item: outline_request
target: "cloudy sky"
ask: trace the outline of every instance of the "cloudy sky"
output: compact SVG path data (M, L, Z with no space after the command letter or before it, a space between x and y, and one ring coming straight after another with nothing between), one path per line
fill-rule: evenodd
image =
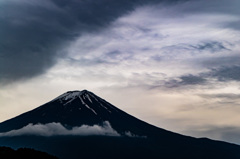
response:
M39 106L67 91L88 89L123 110L139 118L157 126L180 133L197 137L205 136L210 138L223 140L240 144L240 36L240 0L234 0L134 0L51 0L0 0L0 122L8 119Z

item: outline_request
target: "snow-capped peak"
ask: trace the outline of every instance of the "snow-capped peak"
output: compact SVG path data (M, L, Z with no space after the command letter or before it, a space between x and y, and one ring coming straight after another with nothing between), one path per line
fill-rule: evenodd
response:
M58 102L65 107L69 105L70 106L74 101L77 102L81 101L80 102L77 106L80 111L83 107L88 109L96 115L98 114L99 109L103 108L108 113L112 113L113 111L118 112L118 110L113 106L104 100L100 98L91 92L86 90L81 90L83 91L69 91L59 96L51 101L49 102ZM71 106L70 111L72 108Z
M86 90L79 91L77 90L75 91L69 91L63 94L52 100L53 101L60 100L58 99L65 100L72 100L82 96L83 94L89 92Z

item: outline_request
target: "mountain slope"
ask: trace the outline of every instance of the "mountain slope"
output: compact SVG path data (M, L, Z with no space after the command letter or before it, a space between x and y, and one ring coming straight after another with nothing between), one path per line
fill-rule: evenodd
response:
M15 148L24 147L28 147L47 152L56 155L60 158L110 158L162 158L177 159L181 158L188 159L193 158L198 159L207 158L240 159L240 146L223 142L206 139L198 139L178 134L153 126L130 115L122 111L91 92L84 90L82 91L70 91L63 94L49 102L33 110L1 123L0 124L0 145L10 146ZM107 133L99 134L92 134L93 131L101 131L106 129L116 133L115 137ZM23 134L29 130L33 131L34 128L35 134ZM50 131L51 135L44 135L43 130ZM57 125L59 129L51 129ZM87 130L92 130L89 135ZM21 135L15 135L21 131ZM57 132L61 129L61 133ZM85 132L84 136L81 132Z

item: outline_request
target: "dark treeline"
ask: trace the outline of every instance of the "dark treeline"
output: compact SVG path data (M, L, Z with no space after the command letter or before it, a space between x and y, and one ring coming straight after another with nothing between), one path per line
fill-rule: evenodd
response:
M0 158L3 159L33 159L33 158L36 159L58 159L57 157L53 156L50 155L44 152L37 151L33 149L25 148L20 148L16 150L13 149L8 147L0 147Z

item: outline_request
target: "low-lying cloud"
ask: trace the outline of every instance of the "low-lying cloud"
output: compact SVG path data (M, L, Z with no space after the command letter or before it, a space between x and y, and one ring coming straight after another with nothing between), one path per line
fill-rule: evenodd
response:
M102 126L98 125L88 126L90 125L83 125L79 127L74 127L71 129L67 129L60 123L54 123L56 122L45 124L34 124L36 125L31 124L31 123L26 126L22 128L17 130L13 130L8 132L2 133L0 133L0 137L13 136L31 135L42 136L47 136L66 135L86 136L96 135L101 136L120 136L117 131L113 129L108 121L104 121Z

